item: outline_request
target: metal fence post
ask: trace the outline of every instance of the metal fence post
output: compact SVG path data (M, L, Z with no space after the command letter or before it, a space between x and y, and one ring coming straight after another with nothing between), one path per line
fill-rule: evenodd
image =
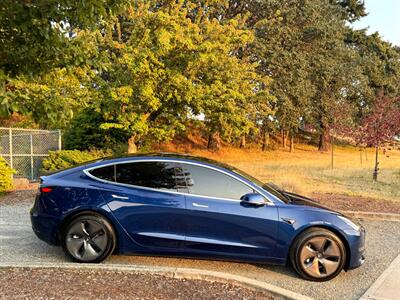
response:
M59 150L62 150L62 141L61 134L61 130L58 130L58 146Z
M13 151L12 134L12 130L13 129L9 128L9 156L10 154L9 159L9 161L11 169L13 169ZM11 179L13 179L13 174L11 174Z
M35 179L34 178L34 168L33 151L33 136L31 132L30 137L30 155L31 171L31 180Z

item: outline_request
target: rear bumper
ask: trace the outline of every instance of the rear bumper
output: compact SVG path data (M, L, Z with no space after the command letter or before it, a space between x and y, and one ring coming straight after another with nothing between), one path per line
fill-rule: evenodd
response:
M365 261L365 228L361 227L359 232L355 234L354 233L350 235L350 244L349 242L350 250L350 257L348 267L348 269L353 269L361 266Z
M58 245L59 243L57 228L58 228L58 219L50 216L38 213L33 207L30 212L30 217L33 231L38 238L42 240L51 245Z

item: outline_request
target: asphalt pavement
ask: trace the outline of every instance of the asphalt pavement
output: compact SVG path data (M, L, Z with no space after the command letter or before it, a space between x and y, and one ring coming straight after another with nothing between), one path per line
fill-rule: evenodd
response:
M115 255L109 258L104 264L109 265L127 265L190 268L224 272L262 281L317 299L359 299L400 253L400 237L399 222L379 221L362 221L367 232L366 249L366 262L362 267L348 272L343 272L336 278L328 282L320 283L309 282L300 278L288 267L269 266L265 265L179 258L167 258L147 256L119 256ZM61 248L48 245L37 238L32 231L29 218L30 203L17 203L13 204L0 205L0 265L25 264L38 264L55 263L60 266L68 262Z

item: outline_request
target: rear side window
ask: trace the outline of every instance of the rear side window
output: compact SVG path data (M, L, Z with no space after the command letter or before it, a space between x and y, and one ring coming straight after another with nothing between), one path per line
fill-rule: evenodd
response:
M179 174L175 163L165 162L131 162L133 163L119 164L116 165L116 182L121 183L165 190L172 190L177 191L180 187L184 185L184 176Z
M187 164L182 164L185 175L186 175L188 188L190 193L200 195L218 198L240 199L244 195L248 193L252 193L253 189L236 179L230 176L215 170L199 166Z
M106 180L109 181L115 181L115 169L114 171L115 165L109 165L111 166L107 166L94 169L89 171L90 174L100 179Z

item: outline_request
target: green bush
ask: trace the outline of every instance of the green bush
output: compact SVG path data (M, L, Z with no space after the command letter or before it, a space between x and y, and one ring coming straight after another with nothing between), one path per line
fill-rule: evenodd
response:
M49 151L49 156L44 159L42 163L42 167L41 171L45 173L51 171L55 171L73 167L80 164L90 161L105 157L112 155L112 151L108 150L98 150L94 149L94 150L85 151L73 150Z
M102 123L106 122L100 113L91 108L86 108L77 114L72 121L69 127L65 132L63 136L64 145L65 149L69 149L88 150L93 148L102 149L110 149L117 150L122 147L127 147L127 141L129 136L125 130L113 128L106 130L99 127Z
M9 167L7 163L3 157L0 157L0 194L12 189L13 188L12 175L15 171Z

